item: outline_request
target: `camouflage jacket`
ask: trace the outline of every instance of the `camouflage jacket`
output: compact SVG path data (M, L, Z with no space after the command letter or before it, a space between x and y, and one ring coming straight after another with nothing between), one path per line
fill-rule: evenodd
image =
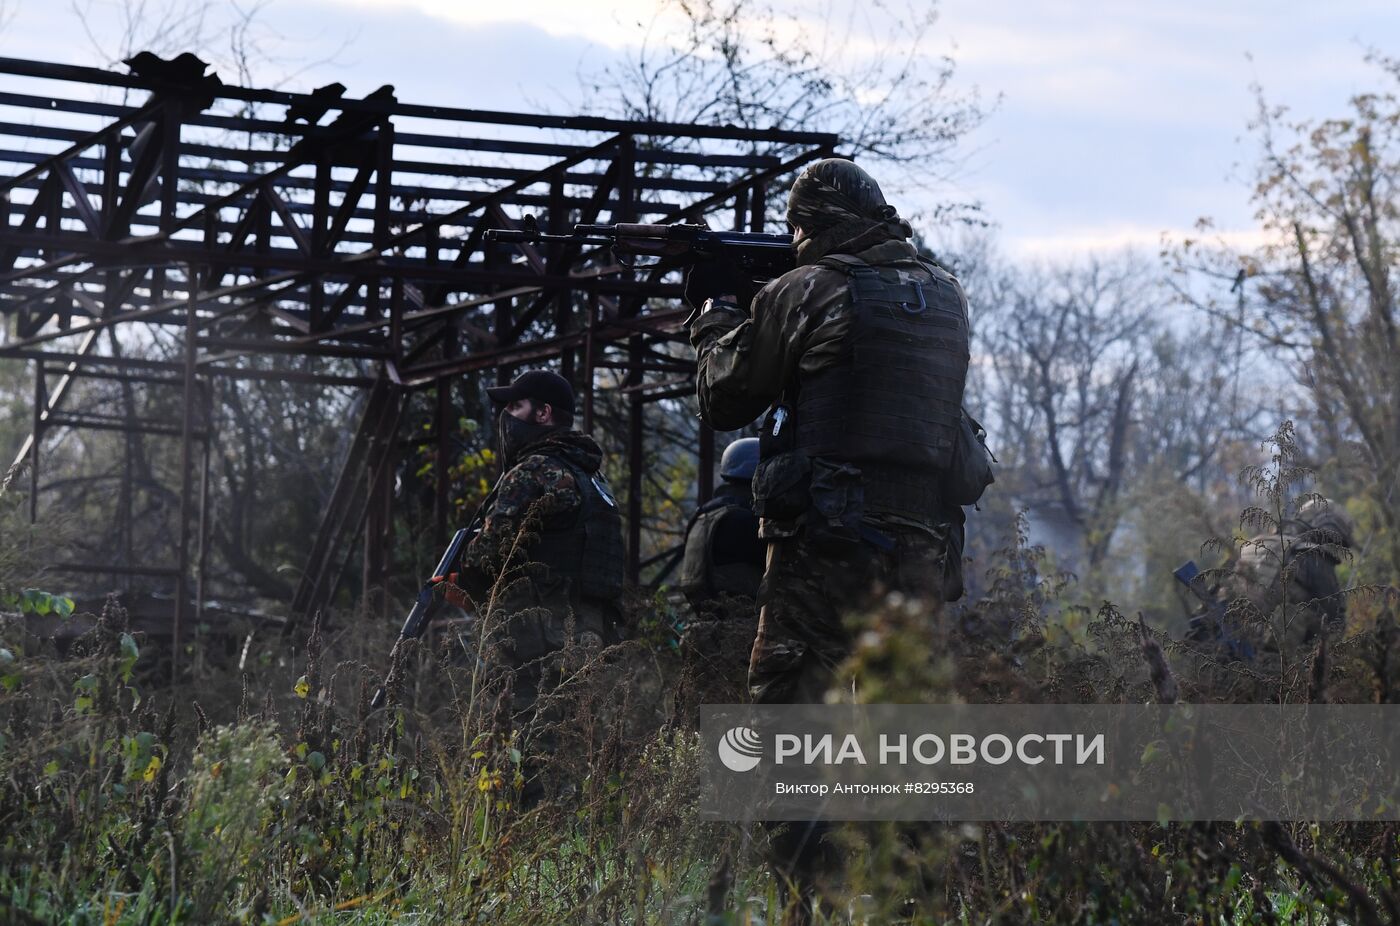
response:
M1286 533L1281 537L1273 533L1257 535L1245 544L1232 570L1222 585L1220 596L1226 604L1239 599L1249 600L1261 618L1270 619L1278 608L1286 602L1298 610L1288 634L1295 644L1310 640L1320 628L1331 630L1339 629L1345 619L1345 607L1333 559L1314 544L1300 540L1296 533Z
M735 430L750 423L772 405L788 387L839 362L851 324L851 301L847 274L839 270L812 263L795 269L768 283L754 298L750 312L719 306L698 317L690 326L690 340L697 352L697 391L701 417L716 430ZM870 265L896 269L907 280L926 280L929 276L912 244L905 240L887 239L852 254ZM918 521L884 517L886 523L926 530Z
M462 558L459 583L474 600L482 601L505 569L529 562L529 551L527 520L561 518L577 511L584 501L573 470L565 460L587 473L596 471L602 460L602 451L591 437L574 430L561 430L549 434L521 449L521 460L502 476L488 499L481 530L471 541Z
M751 313L721 306L697 318L690 327L690 340L698 355L697 389L702 418L717 430L736 430L753 421L775 402L784 389L804 374L812 375L837 362L850 326L849 280L842 271L813 264L797 268L768 283L754 298ZM852 255L868 263L908 272L908 279L927 279L914 247L905 240L886 240Z

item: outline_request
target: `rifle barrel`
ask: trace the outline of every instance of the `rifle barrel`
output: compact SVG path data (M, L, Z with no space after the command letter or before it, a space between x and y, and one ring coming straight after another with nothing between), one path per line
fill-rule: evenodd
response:
M487 229L483 237L486 242L517 243L533 243L550 242L592 245L605 245L613 243L612 238L604 238L591 235L569 234L554 234L507 229Z

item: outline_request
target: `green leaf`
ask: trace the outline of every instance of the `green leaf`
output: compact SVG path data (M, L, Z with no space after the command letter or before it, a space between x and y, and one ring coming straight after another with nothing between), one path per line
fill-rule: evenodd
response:
M35 597L34 606L35 613L41 615L48 615L53 609L53 597L46 593L38 592Z
M8 664L13 662L15 658L13 654L9 649L0 646L0 665Z
M131 633L123 632L120 638L120 649L123 656L134 661L139 658L139 648Z
M1140 764L1145 765L1152 764L1158 757L1163 755L1163 743L1159 740L1155 740L1148 743L1144 749L1140 757Z
M308 677L304 675L298 678L294 686L294 692L298 698L304 699L307 698L310 692L310 683Z
M75 699L74 706L75 710L79 713L83 713L91 709L93 705L93 700L91 696L85 695L81 695Z
M75 602L70 598L65 596L63 597L54 597L52 601L54 612L65 619L71 616L75 608Z
M326 760L323 754L318 751L311 751L306 758L307 763L313 771L319 772L326 765Z
M46 777L53 777L57 775L59 770L59 764L57 760L50 760L44 767L43 772Z
M92 691L96 689L97 685L97 677L93 674L88 674L78 679L74 682L74 689L80 691Z

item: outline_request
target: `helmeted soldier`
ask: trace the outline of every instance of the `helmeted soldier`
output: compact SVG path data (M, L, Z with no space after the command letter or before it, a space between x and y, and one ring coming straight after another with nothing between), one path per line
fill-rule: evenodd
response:
M759 520L752 510L751 482L759 457L758 439L746 438L729 443L720 460L720 484L712 499L699 507L688 526L682 563L677 584L693 610L681 637L682 675L675 707L683 723L696 723L700 703L731 703L745 699L745 672L757 625L756 600L765 565L766 545L758 536Z
M1240 554L1222 588L1221 597L1231 608L1230 618L1258 628L1252 635L1266 652L1278 653L1280 641L1295 660L1298 648L1313 645L1319 633L1334 633L1344 628L1346 608L1335 569L1354 543L1355 525L1341 504L1320 496L1311 496L1300 505L1293 518L1285 520L1279 530L1261 533L1242 544ZM1248 602L1249 614L1241 614L1240 600Z
M502 406L497 422L503 474L482 505L478 531L464 552L457 583L475 606L485 648L498 651L513 672L512 707L518 723L527 728L535 718L535 702L550 682L554 655L571 640L591 646L616 642L625 564L619 511L600 467L604 455L592 438L573 429L574 393L566 379L552 372L532 369L505 386L487 389L490 399Z
M751 481L759 460L758 438L745 438L729 443L721 457L720 474L721 483L713 498L698 508L687 529L684 555L676 584L698 615L708 614L723 595L751 601L756 598L763 572L766 549L758 534L759 520L752 510Z
M687 281L687 299L702 310L689 329L698 357L698 397L702 417L717 430L736 430L767 410L761 433L761 459L753 485L761 535L770 546L760 599L760 622L748 669L751 695L759 703L820 703L852 646L854 620L875 603L878 591L897 591L931 603L961 596L962 510L947 486L962 423L961 406L969 360L968 306L961 285L945 268L920 256L910 242L911 228L885 200L875 180L849 160L831 158L808 166L793 184L788 203L797 267L761 288L748 307L736 298L745 283L737 274L698 266ZM792 826L774 835L778 874L810 892L813 870L832 862L818 826Z

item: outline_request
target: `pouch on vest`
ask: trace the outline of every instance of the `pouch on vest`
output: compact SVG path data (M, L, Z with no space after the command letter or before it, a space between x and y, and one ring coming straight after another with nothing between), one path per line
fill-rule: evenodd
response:
M992 466L993 458L985 443L985 430L963 409L961 413L958 431L950 463L942 485L944 498L950 503L959 506L973 505L981 498L985 491L994 481Z
M811 505L810 483L811 467L809 459L804 452L794 450L762 460L756 468L752 483L753 510L761 519L792 520L806 514Z
M810 460L811 476L810 485L811 511L807 526L809 537L814 543L824 546L853 545L861 540L861 525L864 513L864 485L860 469L849 464L818 457Z

